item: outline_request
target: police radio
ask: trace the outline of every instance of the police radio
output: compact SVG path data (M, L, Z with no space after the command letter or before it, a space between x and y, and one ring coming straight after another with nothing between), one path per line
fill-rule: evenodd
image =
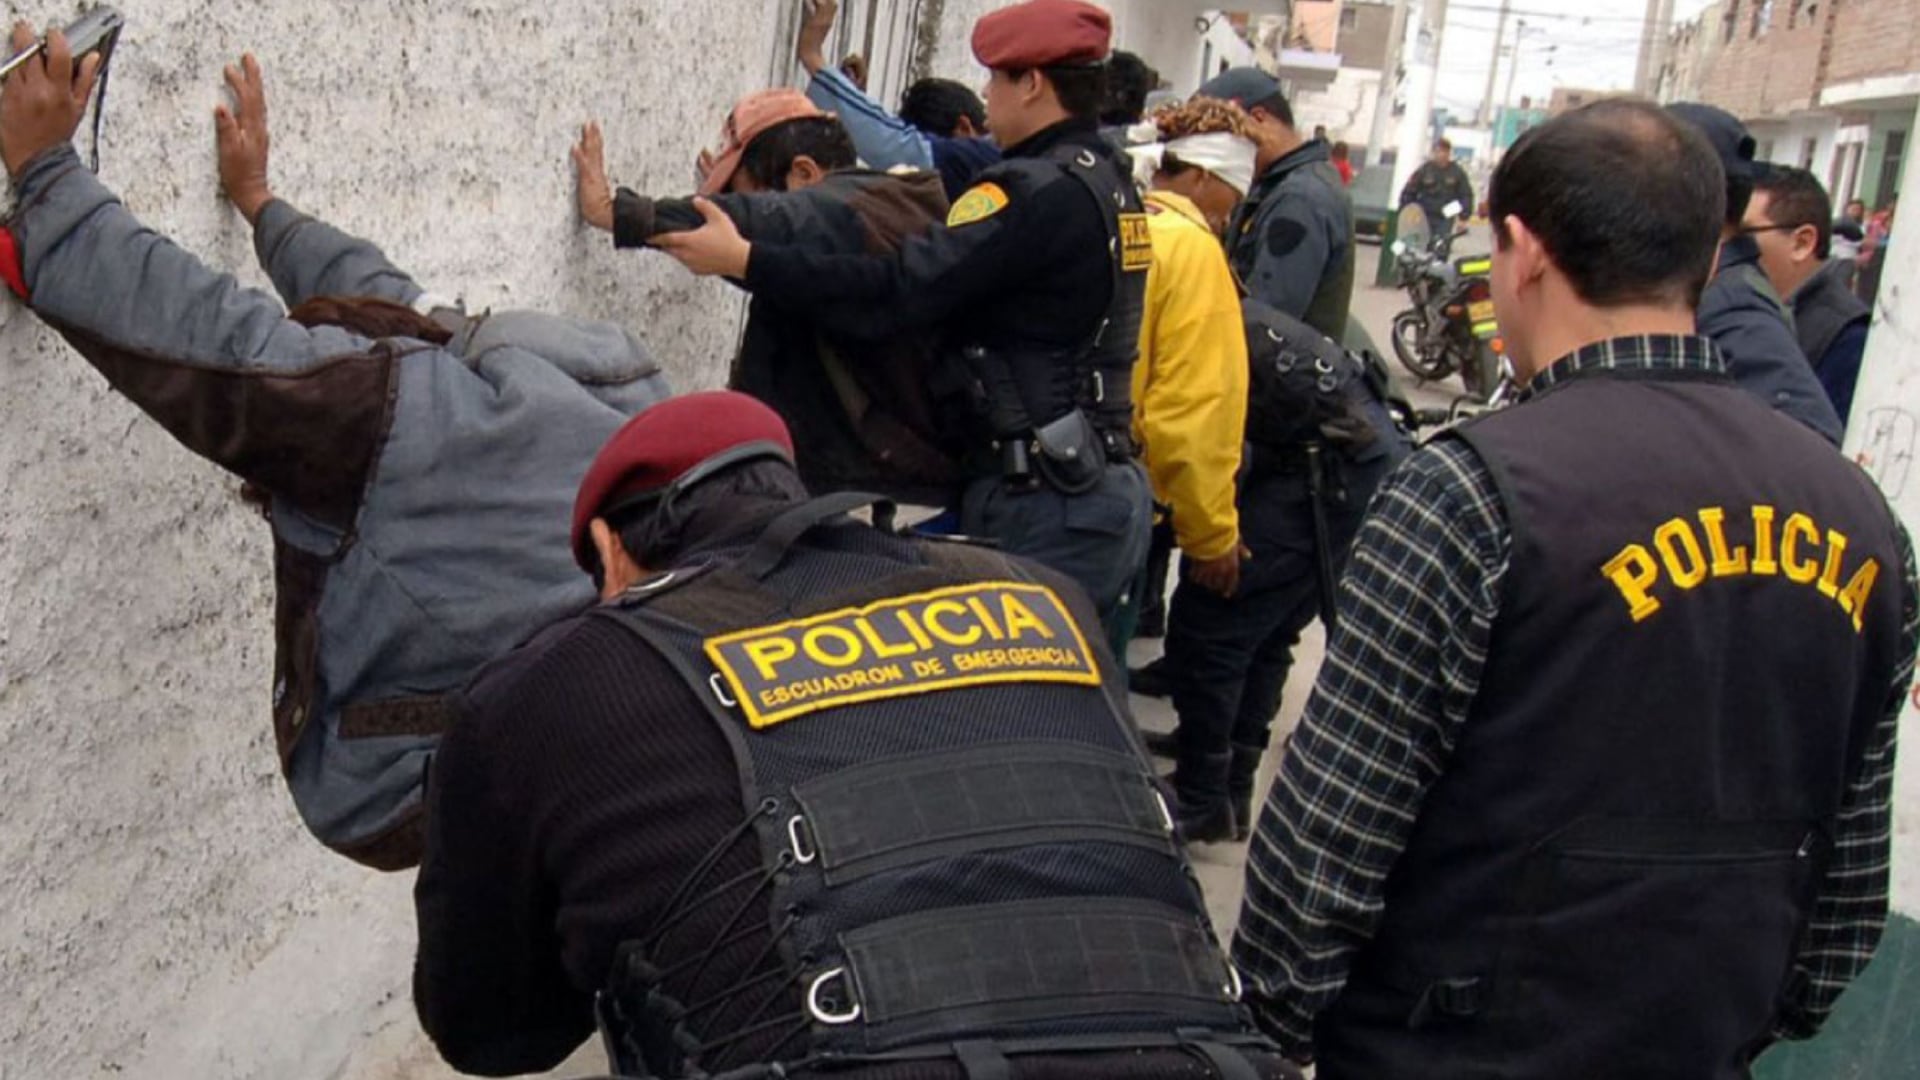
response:
M102 5L87 12L64 28L64 34L69 44L76 67L86 56L98 53L101 58L99 81L93 119L90 169L98 173L99 149L108 79L114 51L125 25L125 18L111 6ZM0 80L4 78L45 51L44 38L9 58L0 68Z

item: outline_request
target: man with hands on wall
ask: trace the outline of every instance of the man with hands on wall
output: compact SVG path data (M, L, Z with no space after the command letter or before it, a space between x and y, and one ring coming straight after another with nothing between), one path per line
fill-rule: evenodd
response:
M302 213L274 195L268 179L269 135L263 73L250 55L224 73L234 101L215 113L222 183L252 227L263 267L286 305L211 268L138 219L81 163L71 144L99 72L97 57L75 62L64 36L53 31L44 54L11 73L0 92L0 154L14 186L17 206L0 237L0 277L122 394L194 452L244 480L266 505L276 546L274 725L283 771L305 823L329 847L378 869L409 867L419 858L424 770L446 721L445 695L539 626L593 601L561 543L581 465L630 416L665 396L665 385L645 351L619 327L515 311L472 318L438 303L375 247ZM12 33L16 52L34 44L34 30L22 23Z

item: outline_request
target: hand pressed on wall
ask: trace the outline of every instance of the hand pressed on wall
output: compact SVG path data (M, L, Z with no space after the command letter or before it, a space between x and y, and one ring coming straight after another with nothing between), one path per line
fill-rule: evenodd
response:
M0 93L0 156L10 177L16 177L40 153L70 141L82 121L103 61L98 53L89 54L76 68L65 34L56 29L49 34L42 54L25 62L8 76ZM33 46L37 37L30 23L18 22L12 30L12 49L17 54Z
M834 24L838 7L837 0L805 0L804 19L798 37L797 58L805 70L811 75L826 67L825 45Z
M606 232L614 229L614 199L605 164L604 143L601 130L597 122L590 121L583 126L580 141L573 147L571 154L578 176L578 205L583 221Z
M219 172L222 188L228 198L250 223L255 222L262 208L273 199L268 177L270 141L267 106L262 69L251 53L242 56L240 67L228 66L224 69L225 81L232 94L234 105L221 104L215 108L215 119Z

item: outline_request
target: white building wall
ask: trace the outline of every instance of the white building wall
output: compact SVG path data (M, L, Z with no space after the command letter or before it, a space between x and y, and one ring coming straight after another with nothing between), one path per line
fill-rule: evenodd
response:
M0 302L0 873L0 1079L37 1080L123 1075L150 1080L369 1080L446 1075L417 1034L407 984L412 955L411 875L376 875L325 851L300 829L281 784L269 731L270 595L267 528L238 501L235 482L181 450L11 300ZM775 49L768 0L555 0L538 6L501 0L218 4L208 0L117 0L130 21L109 94L103 174L136 213L210 260L262 285L245 224L217 197L211 119L223 65L249 47L261 55L273 97L275 184L290 201L377 240L427 285L482 306L525 306L622 320L651 345L683 389L716 385L732 349L742 308L727 285L695 282L661 257L621 253L577 225L568 147L582 119L605 120L616 178L645 190L685 190L694 156L736 94L765 84Z

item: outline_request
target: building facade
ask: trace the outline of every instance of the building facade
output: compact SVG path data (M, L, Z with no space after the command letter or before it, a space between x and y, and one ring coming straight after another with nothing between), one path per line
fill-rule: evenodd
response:
M1695 19L1675 29L1658 87L1662 101L1697 100L1719 105L1748 122L1763 160L1806 167L1824 180L1837 205L1855 197L1879 208L1897 195L1913 136L1912 118L1920 96L1920 0L1718 0Z

